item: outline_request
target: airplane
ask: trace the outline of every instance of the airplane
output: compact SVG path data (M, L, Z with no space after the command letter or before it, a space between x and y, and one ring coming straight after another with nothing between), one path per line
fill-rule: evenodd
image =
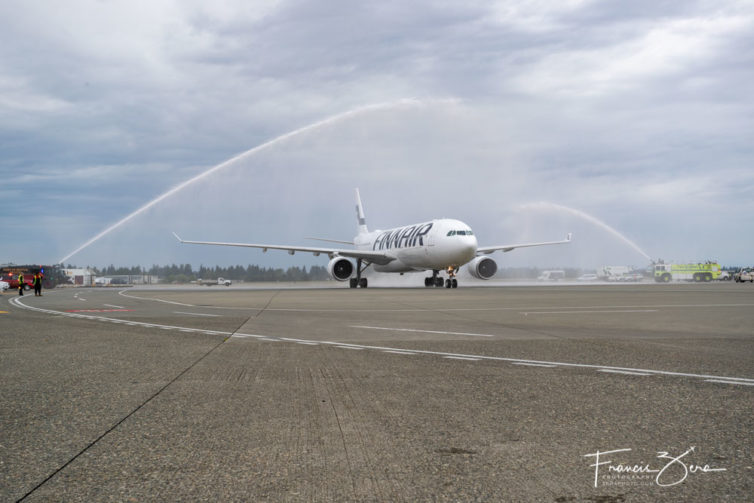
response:
M315 257L324 254L330 258L327 269L332 279L343 282L348 281L350 288L367 288L368 280L362 275L370 265L374 271L382 273L401 273L423 271L432 271L432 275L425 278L425 287L435 287L458 288L456 275L461 266L466 266L473 277L485 280L492 278L497 271L497 263L487 255L499 250L507 252L517 248L564 244L571 243L572 234L568 233L566 240L478 247L477 239L469 225L459 220L443 218L386 230L369 231L367 225L358 187L355 189L358 232L353 241L343 241L319 238L312 239L353 246L353 248L308 247L293 245L259 244L184 240L173 232L179 243L190 244L259 248L266 252L270 250L286 250L291 256L297 252L312 253ZM448 276L445 280L438 274L444 270Z

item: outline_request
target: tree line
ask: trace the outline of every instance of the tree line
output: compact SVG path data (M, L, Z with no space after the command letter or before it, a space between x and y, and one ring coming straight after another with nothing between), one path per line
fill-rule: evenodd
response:
M326 268L321 266L302 267L274 268L261 267L257 265L249 265L245 267L241 265L224 267L220 266L209 267L202 265L195 271L191 264L153 265L148 269L141 266L123 267L117 267L112 264L102 269L92 268L98 276L145 275L158 276L162 281L170 283L186 283L200 279L208 279L213 280L220 277L236 281L252 282L285 281L310 281L325 280L330 278Z
M298 281L317 281L330 279L326 267L321 266L277 268L270 268L253 265L244 266L238 265L225 267L219 266L209 267L202 265L197 269L193 269L192 264L173 264L164 266L156 265L146 268L141 266L123 267L118 267L111 265L101 269L96 267L92 268L97 276L141 276L148 275L159 277L161 281L171 283L186 283L200 279L213 280L220 277L234 281L253 282ZM502 268L496 273L496 278L503 279L530 279L537 278L543 270L536 267L519 267L517 268ZM585 271L578 268L564 268L566 279L575 279Z

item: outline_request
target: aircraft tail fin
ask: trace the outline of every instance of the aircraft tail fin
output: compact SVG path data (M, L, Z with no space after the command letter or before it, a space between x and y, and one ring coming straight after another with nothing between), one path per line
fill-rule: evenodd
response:
M361 200L359 190L358 188L355 189L356 205L356 209L358 229L358 234L364 234L369 232L366 223L365 217Z

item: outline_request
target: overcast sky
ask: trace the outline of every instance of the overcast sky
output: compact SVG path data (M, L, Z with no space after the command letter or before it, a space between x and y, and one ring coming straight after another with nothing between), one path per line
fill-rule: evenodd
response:
M160 202L69 258L77 265L224 264L298 265L327 263L322 257L176 244L171 230L191 239L304 244L308 235L350 240L354 235L353 187L360 187L370 228L387 228L442 216L462 219L474 228L482 246L562 237L569 231L576 235L572 246L497 254L500 267L522 265L595 267L606 264L647 265L637 247L652 257L684 262L716 259L729 266L754 264L754 3L747 1L417 1L413 2L293 1L40 1L0 2L0 263L54 263L97 234L175 186L242 153L288 133L303 130L237 159ZM595 224L595 217L617 231Z

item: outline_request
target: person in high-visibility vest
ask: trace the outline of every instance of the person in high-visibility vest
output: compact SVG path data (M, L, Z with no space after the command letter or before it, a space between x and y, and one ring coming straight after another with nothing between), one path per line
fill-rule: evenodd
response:
M35 296L42 296L42 276L41 272L39 272L34 275L33 282L35 292Z
M18 277L18 281L19 295L23 297L24 279L23 274L21 273L19 273Z

